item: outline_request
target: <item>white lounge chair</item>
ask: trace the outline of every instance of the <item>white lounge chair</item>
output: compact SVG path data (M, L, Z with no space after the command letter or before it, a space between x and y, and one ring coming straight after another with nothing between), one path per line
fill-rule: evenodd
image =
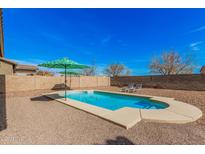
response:
M135 84L131 83L133 84L128 84L128 87L124 87L120 89L122 90L119 91L124 92L131 92L129 93L133 92L136 92L137 89L141 89L142 88L142 84Z
M137 89L141 89L142 87L142 83L138 84L135 84L135 88Z
M129 92L129 90L134 88L134 84L133 83L129 84L127 85L129 86L121 88L120 91L123 92Z

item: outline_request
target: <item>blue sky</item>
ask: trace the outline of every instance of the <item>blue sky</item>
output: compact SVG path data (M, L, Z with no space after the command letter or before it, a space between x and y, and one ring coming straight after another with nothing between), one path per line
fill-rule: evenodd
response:
M88 64L95 62L100 71L109 64L117 62L122 63L132 70L133 75L149 75L149 63L152 57L159 55L164 51L167 51L172 49L177 51L183 56L187 54L191 54L195 56L197 68L194 72L198 73L201 66L205 64L205 9L3 9L4 25L5 57L11 59L24 63L31 64L37 64L42 62L59 58L66 57L81 63Z

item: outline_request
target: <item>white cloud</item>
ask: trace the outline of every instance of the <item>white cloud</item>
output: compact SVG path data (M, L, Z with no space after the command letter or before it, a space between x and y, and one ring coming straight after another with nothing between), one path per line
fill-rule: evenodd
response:
M205 26L204 26L197 28L189 32L191 33L198 32L204 30L205 30Z
M199 45L205 42L201 41L198 41L193 43L192 44L191 42L190 47L194 47Z
M192 47L191 49L194 51L199 51L201 49L198 47Z
M189 45L189 47L190 47L192 51L199 51L200 50L199 45L203 44L205 42L203 41L196 41L198 42L194 42Z

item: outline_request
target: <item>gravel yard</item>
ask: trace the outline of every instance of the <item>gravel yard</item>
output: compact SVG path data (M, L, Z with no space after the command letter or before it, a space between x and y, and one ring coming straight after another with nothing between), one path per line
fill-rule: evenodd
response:
M201 109L203 113L203 117L194 122L185 124L174 124L158 123L142 121L137 124L129 130L127 130L117 125L77 109L65 105L40 95L49 91L33 91L9 93L5 98L4 94L0 96L1 106L1 115L0 122L1 126L0 137L0 144L205 144L205 92L199 91L168 90L164 89L159 89L143 88L135 93L159 96L173 97L177 100L192 104ZM119 88L115 87L109 87L105 88L98 88L104 90L119 91ZM6 127L6 123L8 128L4 129L4 124Z

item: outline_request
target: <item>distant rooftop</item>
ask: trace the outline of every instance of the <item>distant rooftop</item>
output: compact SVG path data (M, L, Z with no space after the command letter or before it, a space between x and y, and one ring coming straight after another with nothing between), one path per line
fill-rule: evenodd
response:
M13 65L17 65L17 63L8 59L6 59L2 57L0 57L0 61L2 61Z
M16 71L21 71L19 70L24 71L34 71L38 70L38 67L30 65L27 65L17 64L15 68Z

